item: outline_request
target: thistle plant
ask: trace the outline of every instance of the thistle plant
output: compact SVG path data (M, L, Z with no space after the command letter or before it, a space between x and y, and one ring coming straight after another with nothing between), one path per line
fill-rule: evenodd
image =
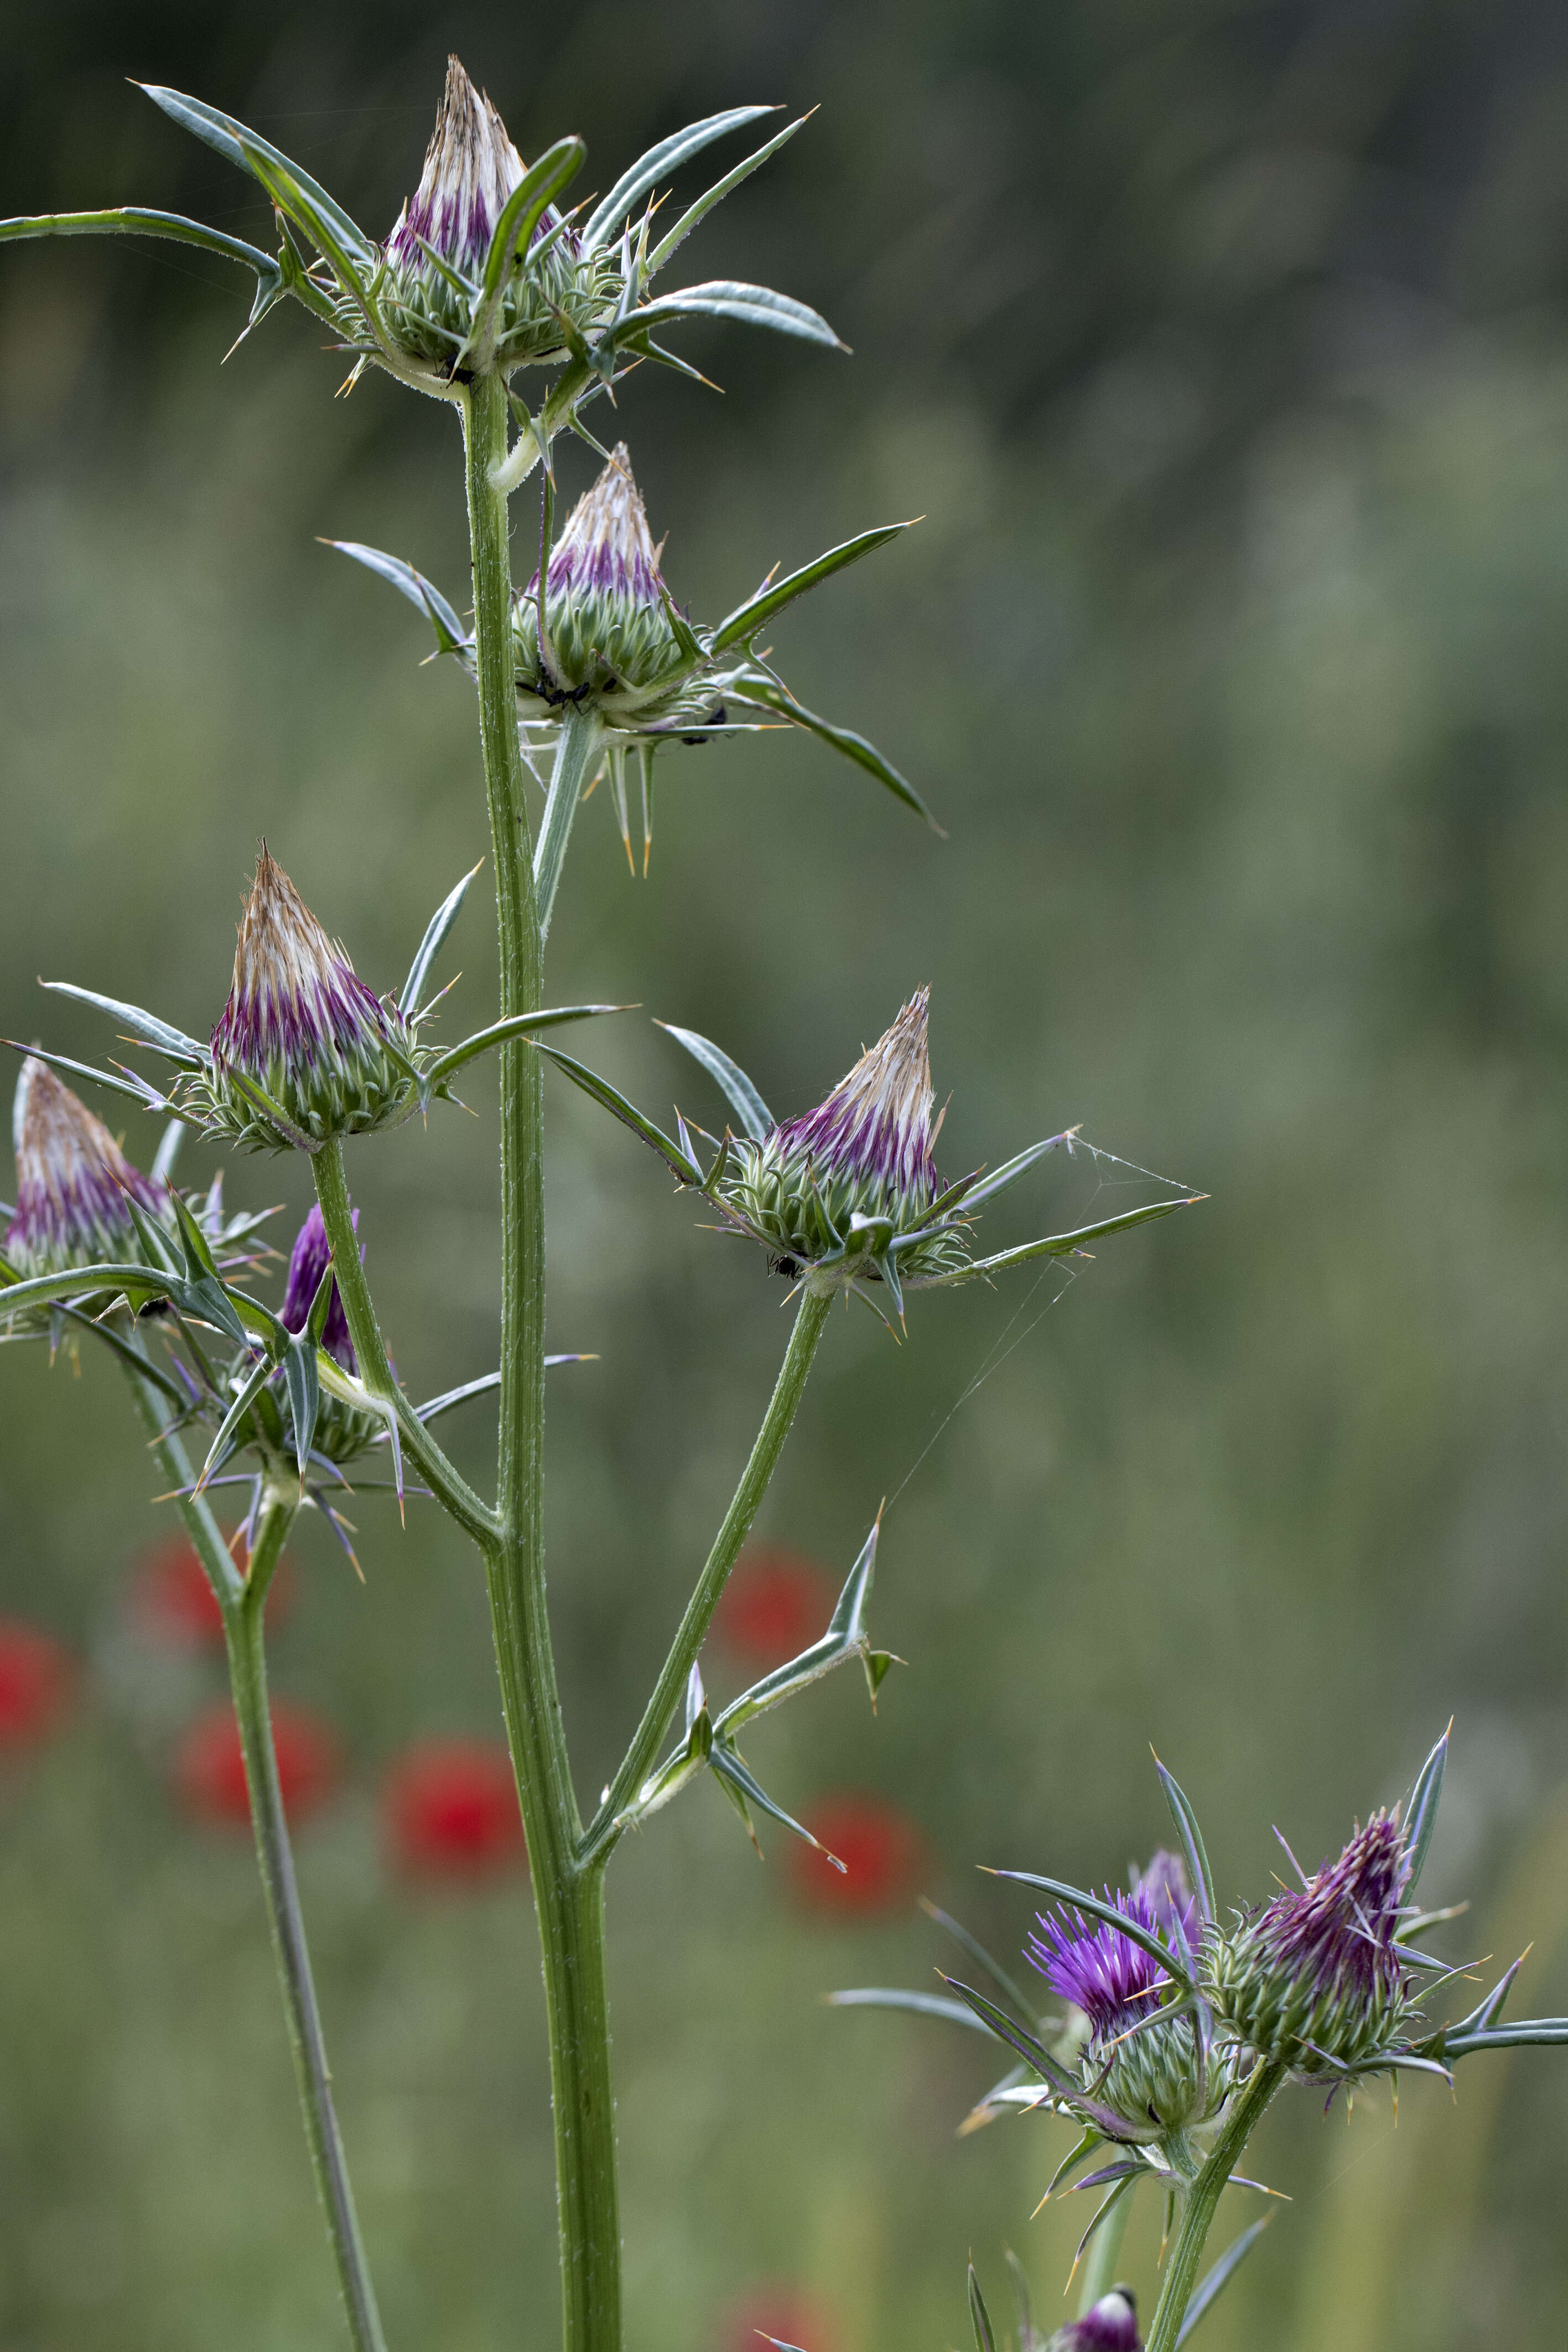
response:
M501 978L496 1016L443 1052L427 1042L434 974L478 866L437 907L400 988L375 993L264 846L245 908L227 1003L199 1032L75 981L47 983L107 1015L139 1062L83 1065L40 1045L24 1064L17 1212L0 1274L0 1327L16 1339L68 1330L113 1350L222 1611L256 1841L312 2158L356 2352L381 2352L384 2341L332 2102L268 1719L263 1612L274 1566L300 1512L316 1511L347 1546L345 1495L390 1490L401 1508L433 1501L471 1546L488 1587L504 1717L528 1850L550 2053L564 2336L570 2352L620 2352L621 2252L605 1961L604 1874L624 1833L709 1775L748 1823L759 1812L806 1836L755 1778L739 1743L750 1721L855 1658L873 1696L893 1662L868 1630L881 1521L864 1537L821 1638L716 1711L697 1662L711 1619L781 1453L836 1297L858 1298L901 1325L906 1295L1081 1251L1193 1198L1154 1179L1150 1199L1111 1218L976 1256L976 1215L1078 1134L1068 1128L994 1167L939 1179L923 990L817 1108L779 1123L730 1055L693 1030L668 1031L723 1094L734 1123L715 1137L677 1113L672 1137L549 1036L553 1028L626 1008L548 1004L543 950L577 807L604 772L628 849L627 761L639 764L645 866L656 752L785 721L819 737L922 814L925 803L873 745L796 701L758 638L798 596L901 534L903 524L861 531L781 580L770 575L715 626L694 625L668 591L624 442L603 449L589 420L643 363L697 374L664 337L696 319L763 326L835 352L836 333L803 302L742 280L704 281L656 295L652 285L710 209L801 127L785 124L655 234L660 185L709 145L769 111L739 106L660 142L592 205L561 209L587 149L565 135L529 165L455 59L419 182L383 242L269 142L204 102L155 87L153 102L265 189L276 210L276 253L179 215L136 207L0 223L0 240L106 232L180 239L244 265L256 280L248 333L289 299L327 327L358 378L385 376L450 407L461 430L471 562L471 622L403 560L345 543L417 605L476 686ZM623 1757L596 1808L580 1808L555 1681L543 1550L545 1301L542 1150L546 1068L555 1068L634 1130L727 1232L751 1239L795 1291L795 1313L772 1396ZM345 1150L418 1117L433 1139L460 1071L492 1066L500 1103L500 1361L416 1405L390 1355L370 1286L382 1245L350 1200ZM1126 1997L1152 2000L1166 2037L1124 2060L1098 2047L1052 2081L1067 2107L1119 2117L1129 2164L1188 2179L1187 2138L1229 2110L1226 2063L1197 2007L1176 1999L1192 1970L1186 1927L1144 1927L1147 1907L1115 1917L1163 1969ZM252 1216L173 1181L179 1139L193 1131L222 1148L303 1154L317 1194L278 1284ZM458 1472L432 1427L443 1413L487 1394L498 1413L495 1488L482 1495ZM85 1081L167 1122L151 1176L141 1178L64 1081ZM603 469L556 530L557 443L570 433ZM538 543L530 580L513 583L511 497L538 474ZM1119 2345L1132 2305L1108 2291L1085 2344ZM209 1497L227 1485L246 1501L233 1555L215 1527ZM537 825L528 784L541 756L549 774ZM287 853L309 888L308 839Z
M1427 1937L1465 1908L1422 1911L1412 1899L1433 1843L1449 1743L1444 1732L1400 1805L1375 1811L1335 1857L1265 1903L1222 1916L1195 1809L1170 1773L1155 1760L1182 1852L1159 1853L1128 1891L1093 1895L1052 1877L1013 1869L993 1874L1047 1894L1054 1907L1039 1916L1025 1952L1068 2009L1065 2017L1040 2016L1006 1969L955 1922L934 1912L990 1978L988 1993L950 1977L944 1997L872 1987L833 1996L839 2005L905 2008L974 2026L1004 2045L1019 2063L982 2099L972 2121L1009 2113L1061 2116L1079 2129L1044 2191L1105 2191L1077 2249L1085 2274L1078 2320L1050 2341L1072 2347L1139 2346L1132 2290L1110 2286L1137 2186L1153 2180L1165 2198L1164 2275L1145 2352L1170 2352L1185 2342L1255 2244L1264 2224L1254 2221L1199 2279L1204 2247L1226 2189L1260 2189L1235 2168L1275 2095L1289 2083L1352 2097L1376 2078L1425 2072L1451 2084L1458 2060L1482 2051L1568 2044L1568 2018L1503 2021L1503 2008L1524 1957L1514 1961L1466 2015L1437 2023L1429 2011L1476 1964L1446 1962L1425 1948ZM994 2334L974 2273L969 2289L977 2352L993 2352Z

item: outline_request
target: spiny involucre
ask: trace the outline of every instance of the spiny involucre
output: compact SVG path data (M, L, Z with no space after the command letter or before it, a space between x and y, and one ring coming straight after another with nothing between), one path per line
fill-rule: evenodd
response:
M357 976L345 949L333 942L263 845L239 929L231 992L211 1037L211 1067L197 1081L211 1129L255 1149L313 1148L334 1136L372 1130L405 1116L415 1092L409 1035L392 1000L378 1000Z

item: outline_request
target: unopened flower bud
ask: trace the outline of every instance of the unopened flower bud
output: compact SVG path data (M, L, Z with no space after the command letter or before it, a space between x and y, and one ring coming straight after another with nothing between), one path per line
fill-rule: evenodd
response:
M1411 1969L1396 1938L1411 1868L1398 1813L1379 1811L1357 1831L1336 1861L1326 1864L1299 1890L1281 1894L1214 1946L1208 1990L1217 2018L1240 2046L1288 2065L1301 2080L1331 2084L1376 2069L1416 2014Z
M965 1262L962 1241L949 1225L904 1249L900 1240L918 1233L940 1190L932 1157L933 1098L927 1046L928 989L922 989L906 1003L889 1030L860 1060L818 1108L773 1129L763 1140L731 1139L731 1163L717 1190L789 1274L831 1257L842 1278L874 1276L896 1261L897 1279L915 1279Z
M408 1059L411 1040L393 1003L378 1000L356 975L345 950L331 940L264 846L241 923L230 997L211 1037L212 1068L208 1088L213 1128L252 1148L281 1149L290 1142L318 1143L336 1135L366 1131L389 1124L406 1110L414 1084Z
M1054 1992L1082 2014L1087 2027L1080 2061L1084 2086L1101 2107L1120 2118L1129 2141L1168 2143L1205 2119L1218 2103L1218 2085L1201 2063L1193 2018L1186 2014L1148 2022L1174 1993L1173 1979L1146 1948L1113 1925L1067 1906L1039 1918L1040 1935L1030 1935L1026 1955L1046 1977ZM1125 1918L1182 1951L1191 1946L1196 1916L1189 1893L1167 1873L1161 1880L1156 1862L1132 1893L1105 1896Z
M22 1274L39 1276L99 1262L145 1262L128 1202L160 1218L169 1212L169 1195L131 1165L109 1130L41 1059L30 1055L24 1060L15 1098L14 1129L17 1179L17 1205L5 1234L5 1254Z
M1142 2352L1142 2340L1137 2330L1135 2301L1130 2287L1117 2286L1099 2300L1085 2315L1055 2333L1049 2340L1048 2352Z
M640 710L689 665L669 616L668 603L643 504L622 442L591 489L578 501L549 558L545 585L545 644L540 649L537 574L515 603L513 618L518 687L521 697L553 707L568 699L601 698L606 724Z
M331 1254L319 1205L313 1203L293 1244L279 1318L287 1329L297 1334L304 1330ZM337 1284L333 1279L320 1346L346 1372L357 1374L357 1360ZM353 1221L357 1231L358 1211L353 1212Z
M450 56L442 104L415 194L404 205L387 242L380 303L389 335L409 355L451 372L467 354L488 250L507 202L525 177L525 166L489 97L476 89L455 56ZM564 355L562 319L580 332L594 320L612 261L603 256L582 258L577 236L552 206L545 208L521 268L507 272L492 330L487 362L509 369L522 362Z

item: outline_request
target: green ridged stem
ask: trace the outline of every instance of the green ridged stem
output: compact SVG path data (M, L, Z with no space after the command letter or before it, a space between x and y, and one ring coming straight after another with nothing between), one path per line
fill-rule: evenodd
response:
M1197 2281L1206 2239L1232 2170L1284 2075L1284 2065L1260 2060L1236 2100L1187 2198L1145 2347L1145 2352L1175 2352L1184 2317Z
M263 1622L267 1590L298 1507L298 1481L285 1467L267 1479L246 1577L240 1576L205 1499L190 1495L193 1474L179 1437L166 1431L159 1394L127 1364L128 1381L161 1471L178 1498L179 1512L223 1613L232 1695L242 1747L257 1857L308 2149L354 2352L387 2352L352 2195L298 1898L268 1711Z
M585 1859L601 1867L618 1835L613 1823L653 1770L683 1700L688 1678L735 1560L755 1518L800 1400L832 1302L832 1291L808 1287L803 1293L776 1386L750 1455L627 1754L582 1843Z
M621 2352L621 2252L605 1971L602 1875L579 1864L581 1822L569 1769L548 1622L541 1526L545 1329L541 1059L527 1044L512 1039L499 1048L503 1261L497 1532L484 1547L503 1707L527 1832L541 1949L550 2051L565 2352ZM529 841L516 701L507 499L493 478L506 458L507 394L499 376L486 373L465 388L462 400L473 576L476 665L497 898L502 1020L541 1007L542 942Z

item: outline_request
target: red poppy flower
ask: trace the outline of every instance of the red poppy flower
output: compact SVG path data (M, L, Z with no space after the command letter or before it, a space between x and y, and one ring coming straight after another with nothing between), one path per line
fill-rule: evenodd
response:
M754 2289L727 2306L719 2333L724 2352L765 2352L763 2337L799 2348L799 2352L831 2352L836 2336L821 2307L789 2286L769 2286Z
M249 1823L249 1802L238 1727L228 1703L219 1702L192 1723L182 1740L175 1760L173 1778L176 1792L188 1811L204 1822L237 1826ZM335 1732L321 1717L285 1701L274 1701L271 1710L273 1737L285 1809L290 1822L300 1822L331 1795L340 1777L340 1750Z
M454 1739L421 1743L406 1751L389 1771L383 1792L383 1810L392 1854L400 1869L412 1877L473 1880L513 1867L525 1856L525 1842L511 1759L504 1742Z
M19 1621L0 1619L0 1750L23 1748L40 1743L56 1728L68 1700L75 1670L67 1651L50 1635Z
M830 1619L837 1591L824 1572L805 1559L779 1549L760 1549L746 1554L734 1570L714 1616L714 1632L726 1647L750 1664L764 1670L789 1661L821 1637Z
M223 1618L205 1570L183 1533L170 1536L143 1553L135 1568L131 1590L131 1609L138 1623L153 1640L174 1646L195 1647L222 1644ZM287 1561L284 1560L275 1571L267 1597L268 1622L277 1623L280 1606L287 1608Z
M846 1793L821 1801L804 1815L805 1827L846 1866L841 1874L820 1851L796 1842L790 1848L797 1896L810 1910L844 1916L866 1916L901 1906L912 1892L920 1869L924 1846L917 1828L906 1816L873 1794Z

